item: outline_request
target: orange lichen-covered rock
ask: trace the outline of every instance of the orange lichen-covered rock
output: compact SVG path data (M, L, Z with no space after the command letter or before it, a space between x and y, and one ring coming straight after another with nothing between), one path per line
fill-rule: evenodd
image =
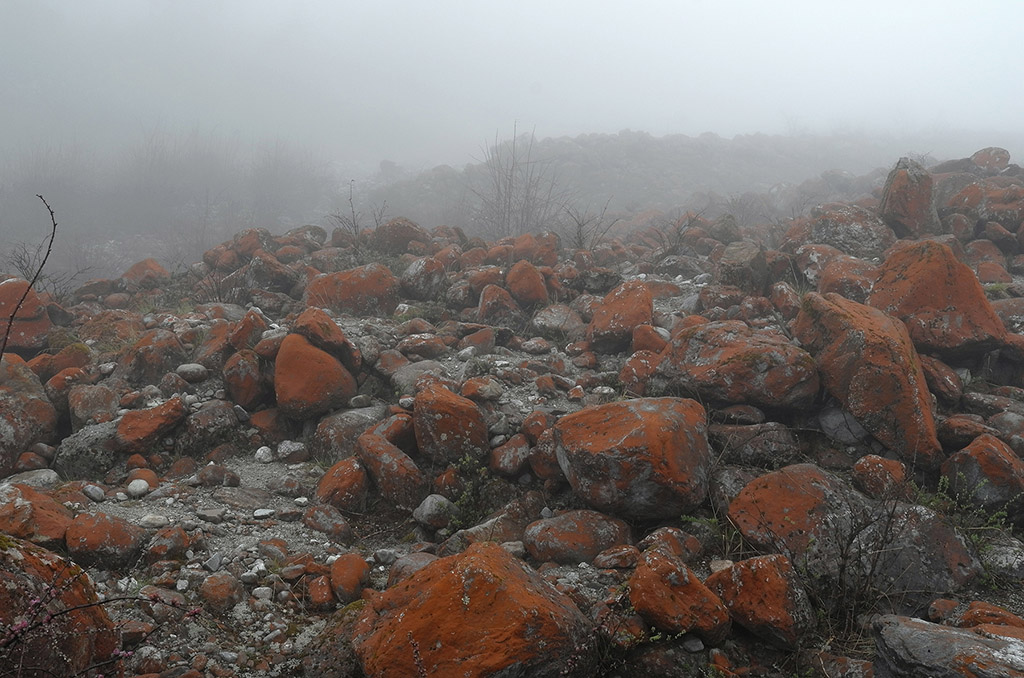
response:
M0 357L0 430L5 431L0 437L0 479L12 473L16 459L34 442L49 442L56 436L57 412L47 396L41 383L25 362L12 353Z
M619 519L612 518L596 511L586 510L572 510L558 515L533 522L526 527L523 538L524 545L531 557L538 561L550 561L569 564L592 561L601 551L614 546L633 543L632 535L628 524Z
M644 553L639 564L628 581L630 604L650 624L660 630L671 633L694 632L712 644L720 643L728 634L731 626L729 612L719 597L706 586L700 580L683 562L657 550Z
M119 518L100 513L95 514L81 513L72 520L65 535L68 552L75 561L86 566L99 565L103 567L116 569L130 565L140 553L147 534L145 530Z
M980 567L961 537L946 518L922 506L891 501L880 506L861 495L837 477L811 464L796 464L764 475L749 482L729 504L728 517L746 539L758 549L783 554L801 565L814 577L820 577L838 587L882 586L886 594L898 598L903 606L911 610L944 592L953 591L969 582L980 571ZM898 550L884 547L899 543Z
M669 345L661 354L655 373L648 382L648 393L680 393L696 395L718 403L745 404L773 408L799 408L807 406L817 396L819 387L818 370L811 355L780 334L755 331L742 321L727 320L702 324L687 328L676 334Z
M996 511L1012 501L1018 500L1024 492L1024 462L1016 455L1011 447L993 435L983 434L975 439L966 447L944 461L941 467L942 475L948 480L950 490L958 497L964 497L987 510Z
M302 335L316 347L330 354L339 359L348 371L354 375L361 369L361 356L359 351L333 319L321 309L316 307L309 307L300 314L293 325L291 332Z
M942 357L955 358L980 355L1006 343L1007 332L971 269L957 259L946 244L925 240L901 248L891 253L882 266L866 303L904 321L917 350Z
M888 175L879 209L879 213L883 221L894 230L897 236L907 238L916 238L941 232L941 224L938 217L933 195L933 180L931 174L916 161L902 156Z
M27 540L48 548L63 546L65 534L73 518L71 511L48 495L22 484L2 484L0 488L0 533Z
M369 580L370 569L364 557L357 553L349 553L340 556L331 564L330 573L330 583L335 597L341 604L347 604L359 598L363 588Z
M581 677L587 674L588 656L577 656L589 647L585 641L592 632L590 623L567 597L560 594L498 544L472 544L464 553L430 562L395 586L369 600L354 630L353 646L366 674L378 678L404 678L420 674L474 678L503 675L528 675L532 678Z
M358 437L356 452L359 459L378 489L382 497L400 508L411 510L418 506L428 492L427 480L411 458L382 436L372 433L364 433Z
M27 357L46 347L48 334L52 325L44 305L26 280L18 278L10 278L0 282L0 336L8 335L6 350L22 353ZM24 299L11 327L8 321L24 295Z
M174 397L154 407L138 410L132 410L125 413L117 423L117 442L123 452L139 453L148 451L157 441L183 422L189 411L180 397Z
M622 284L607 294L595 311L587 330L587 337L593 350L606 353L612 353L627 349L631 341L633 329L638 325L651 323L653 312L653 298L647 286L642 281L631 281Z
M200 596L208 609L216 614L224 614L228 612L239 602L243 599L245 592L243 585L236 577L228 572L216 572L205 578L199 589Z
M415 398L413 412L413 423L417 445L420 452L437 461L456 461L468 455L475 459L481 458L489 451L487 427L482 412L473 401L457 394L438 384L432 384L418 393Z
M808 598L789 559L782 554L772 554L742 560L709 576L704 583L713 592L720 597L728 610L732 620L758 636L779 647L792 649L798 647L802 637L815 627L816 618Z
M374 230L371 236L371 242L374 248L392 255L399 255L409 251L409 244L414 241L422 243L428 243L432 240L428 232L414 222L406 218L399 217L382 224Z
M529 308L548 304L548 295L543 274L531 263L525 260L519 260L511 268L506 276L506 287L521 308Z
M309 305L319 306L336 312L370 316L383 315L387 316L393 313L398 303L399 282L387 267L376 262L353 269L334 273L328 273L317 276L310 281L305 290L304 301Z
M367 475L357 457L350 457L340 461L332 466L324 475L319 482L316 493L318 500L331 505L341 510L354 511L362 510L365 504L367 492Z
M158 286L167 282L171 279L171 273L153 258L147 258L136 263L129 268L121 277L123 279L139 286L148 288Z
M514 323L522 317L522 311L511 294L505 289L496 284L487 284L481 291L477 311L477 317L480 322L493 324L504 323Z
M314 346L304 337L298 334L289 334L282 343L276 358L274 377L274 384L278 407L287 415L297 419L302 419L325 413L342 406L357 393L357 385L353 377L337 358Z
M12 537L0 541L0 629L20 634L15 645L8 645L4 657L13 663L5 663L3 669L12 671L11 675L40 676L63 676L84 675L90 669L104 664L112 659L119 645L119 634L105 607L101 605L90 578L76 565L43 548Z
M253 409L269 398L270 392L268 381L262 370L261 359L253 350L246 348L235 353L225 362L222 373L226 390L230 399L235 403L246 409Z
M576 493L595 509L629 518L649 520L679 515L699 505L706 498L710 458L708 451L705 410L696 401L679 398L642 398L588 407L560 418L554 429L556 456L560 467Z
M132 383L145 384L157 383L168 372L174 371L178 366L186 361L186 353L181 341L174 333L164 329L153 329L144 332L134 344L123 353L119 361L116 374L123 377Z
M794 324L794 333L815 358L825 387L871 434L913 467L938 467L941 453L931 407L931 398L919 359L904 324L874 308L851 301L834 294L821 295L809 293L804 296L800 312Z
M870 497L877 499L910 498L912 491L907 475L907 471L905 465L895 459L889 459L869 453L856 461L852 469L852 478L856 487Z

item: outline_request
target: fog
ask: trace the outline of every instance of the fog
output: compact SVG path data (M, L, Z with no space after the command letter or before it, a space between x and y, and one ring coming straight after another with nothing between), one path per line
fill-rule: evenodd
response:
M560 2L507 1L372 2L228 0L3 0L0 6L0 147L9 187L21 184L30 195L62 184L11 181L12 173L24 177L26 164L58 165L70 173L89 173L114 156L123 176L133 175L123 157L139 157L159 146L217 147L221 157L286 157L294 164L332 168L332 177L367 177L387 158L409 171L474 162L493 138L531 130L538 139L633 130L656 135L813 135L856 134L891 140L892 158L910 151L957 158L989 144L1007 147L1018 163L1024 153L1024 102L1019 81L1024 57L1013 29L1024 24L1024 2L992 0L965 5L946 0L883 2L758 1ZM308 211L332 209L321 201Z

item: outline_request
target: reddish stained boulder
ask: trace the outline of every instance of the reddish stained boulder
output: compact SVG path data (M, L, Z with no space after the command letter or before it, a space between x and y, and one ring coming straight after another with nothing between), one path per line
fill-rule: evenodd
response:
M289 334L282 343L277 355L274 374L274 388L279 409L287 415L297 419L305 419L337 409L347 403L357 393L357 385L353 377L337 358L314 346L304 337L298 334Z
M189 411L180 397L174 397L154 407L126 412L117 423L117 442L121 451L133 453L149 451L157 441L183 422Z
M944 461L941 467L942 475L948 480L950 491L989 511L999 510L1011 502L1019 502L1024 493L1024 463L1005 442L989 434L982 434L966 447Z
M780 334L754 330L743 322L730 320L706 323L687 328L676 334L661 355L654 374L648 382L648 393L663 393L672 392L696 395L718 403L747 404L775 409L802 408L810 404L818 394L819 386L818 370L811 355Z
M428 485L425 477L412 459L382 436L371 433L365 433L358 438L356 452L359 459L384 499L401 509L414 510L428 493Z
M653 298L647 286L641 281L631 281L622 284L607 294L594 312L593 317L587 329L587 338L595 352L612 353L628 349L631 341L634 327L643 324L651 324L653 313Z
M26 280L18 278L10 278L0 282L0 337L8 332L10 318L22 297L27 292L8 335L7 350L27 355L33 354L46 347L49 331L52 325L45 306Z
M63 547L65 534L73 518L71 511L48 495L26 485L18 484L1 484L0 489L0 533L29 541L48 548Z
M435 257L420 257L413 261L402 273L400 277L400 288L404 297L421 301L430 301L442 299L448 284L447 274L444 263Z
M605 549L624 544L631 544L633 540L629 525L622 520L609 517L597 511L585 510L572 510L531 523L526 527L523 537L524 546L534 560L543 562L550 561L567 564L590 562Z
M826 389L877 439L900 455L903 461L914 466L936 467L940 461L941 447L937 439L930 396L919 359L903 323L874 308L862 305L834 294L820 295L809 292L803 299L801 310L794 324L793 332L814 356Z
M496 284L488 284L481 290L477 310L477 318L481 323L500 324L516 324L522 318L522 311L510 293L505 289Z
M369 600L354 630L353 644L365 673L376 678L404 678L422 673L439 676L456 675L474 678L503 675L528 675L533 678L580 677L587 675L588 656L581 656L593 627L568 598L560 594L498 544L472 544L464 553L430 562L403 581Z
M670 633L696 633L713 645L724 640L731 628L729 612L719 597L700 581L682 561L656 550L644 553L638 566L628 580L629 600L634 609L648 623L660 630Z
M223 615L230 611L235 605L243 600L245 594L245 590L242 584L235 576L228 572L216 572L205 578L200 586L199 594L208 609L215 614Z
M269 398L270 392L269 385L263 372L260 358L252 349L242 349L231 356L225 363L223 369L224 385L230 399L235 403L248 410L253 409Z
M869 259L880 256L897 241L893 231L876 216L864 208L840 203L833 203L813 208L809 222L797 223L786 235L787 241L799 243L813 243L832 246L846 254L860 258Z
M56 435L57 413L47 396L41 383L25 362L13 354L5 354L0 361L0 479L12 473L16 459L34 442L51 442Z
M1010 153L1005 149L998 147L988 147L975 152L970 158L971 162L980 169L993 172L1000 172L1008 167L1010 158Z
M296 319L291 331L296 334L300 334L316 347L332 355L342 362L346 369L353 375L357 374L361 368L361 355L357 347L352 343L334 320L325 312L321 309L316 307L309 307L300 314Z
M790 560L780 553L745 559L712 574L704 581L705 585L723 601L733 621L772 644L785 649L796 649L805 635L814 628L816 621L815 612Z
M350 457L340 461L332 466L324 475L319 482L316 493L317 499L322 502L329 504L341 510L352 511L362 511L365 504L367 492L367 476L365 471L357 458Z
M152 258L147 258L136 263L129 268L120 278L144 288L149 288L156 287L165 283L171 279L171 274L158 262Z
M172 332L162 329L152 329L143 333L136 342L121 355L115 375L122 377L135 384L155 384L168 372L172 372L181 364L187 362L185 349L178 337Z
M341 272L323 274L315 277L307 285L304 296L305 303L312 306L318 306L340 313L346 313L356 316L388 316L393 313L398 303L399 283L389 269L377 262Z
M359 553L349 553L339 556L330 566L330 584L335 598L342 604L347 604L359 598L363 588L369 580L370 570L366 560Z
M482 412L472 400L456 394L439 384L432 384L416 394L413 410L413 423L416 441L420 453L436 461L456 461L467 455L477 460L489 452L488 433Z
M429 243L432 239L428 232L408 218L399 217L390 220L376 228L370 236L370 241L373 248L391 255L399 255L408 252L410 242Z
M933 195L933 180L931 174L916 161L902 156L887 177L879 210L882 220L893 229L897 236L903 238L920 238L925 235L941 233L941 227Z
M706 412L696 401L679 398L642 398L585 408L561 418L554 428L555 451L559 466L575 492L595 509L629 518L647 521L677 516L699 505L707 495L709 456L706 431Z
M861 259L844 255L838 255L829 261L821 271L817 287L819 293L834 292L859 303L864 303L870 292L877 273L877 267Z
M1007 332L971 269L958 260L947 245L926 240L905 246L891 253L882 266L867 303L903 321L917 349L944 358L954 359L981 355L1006 343Z
M24 657L23 665L4 665L14 675L37 676L64 676L83 675L91 668L111 660L120 643L119 633L99 599L89 577L76 565L43 548L12 537L4 537L0 542L0 628L11 629L21 622L28 622L29 626L20 638L14 655ZM42 619L39 608L32 605L35 600L49 601L43 610L52 617L46 623L34 624Z
M548 295L543 274L532 264L528 261L521 259L514 264L506 275L506 287L521 308L530 308L548 304Z
M908 479L905 465L895 459L889 459L869 453L856 461L852 469L852 478L855 485L858 489L868 496L876 499L909 498L912 493L912 489Z
M119 518L101 513L92 514L81 513L72 520L65 535L68 552L75 561L85 566L98 566L111 569L118 569L130 566L140 554L147 534L145 530Z

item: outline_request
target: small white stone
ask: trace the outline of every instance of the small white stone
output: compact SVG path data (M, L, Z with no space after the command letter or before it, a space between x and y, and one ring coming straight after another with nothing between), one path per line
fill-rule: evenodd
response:
M294 498L294 504L301 507L309 506L309 498L304 496Z
M265 464L271 463L275 460L275 456L272 450L269 446L262 446L256 450L254 457L257 462Z
M103 501L106 499L106 495L103 489L97 485L93 484L89 484L82 488L82 493L91 500L98 503Z
M145 514L139 521L139 526L146 528L159 528L164 527L170 524L170 520L166 516L158 514Z
M127 494L119 491L115 495L116 501L120 502L127 501L129 498ZM148 487L148 482L147 485Z
M260 508L253 511L253 517L256 519L266 519L271 517L275 515L275 509Z
M252 592L253 597L262 600L269 600L273 597L273 592L272 588L264 586L259 587L255 587Z
M138 498L149 492L150 486L146 480L139 478L131 481L126 488L128 495L134 498Z

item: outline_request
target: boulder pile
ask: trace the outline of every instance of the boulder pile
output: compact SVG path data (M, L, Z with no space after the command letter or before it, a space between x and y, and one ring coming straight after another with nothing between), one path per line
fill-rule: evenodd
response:
M1000 148L928 168L902 157L872 194L818 206L781 229L692 216L600 241L591 250L567 250L555 233L526 233L489 242L444 225L431 229L397 218L363 234L304 225L281 235L252 228L205 252L201 261L173 274L153 259L137 263L120 278L88 281L67 300L50 298L14 276L0 280L0 330L9 337L0 373L0 666L24 675L271 676L789 676L1024 676L1024 540L1024 173Z

